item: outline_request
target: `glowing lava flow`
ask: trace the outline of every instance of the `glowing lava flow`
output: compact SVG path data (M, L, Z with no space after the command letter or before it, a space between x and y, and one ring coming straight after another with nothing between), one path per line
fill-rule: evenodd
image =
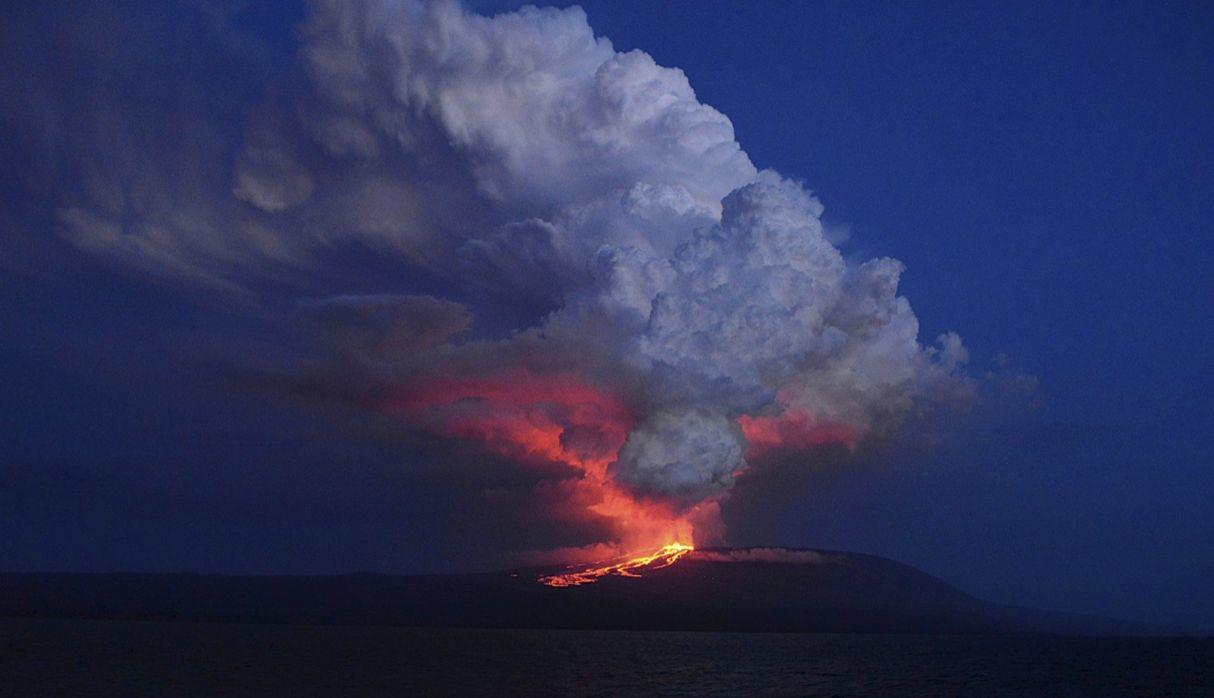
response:
M540 577L538 582L553 587L566 587L592 583L605 576L617 576L639 578L641 570L655 570L671 566L687 553L693 550L693 546L674 542L666 545L652 554L634 558L617 563L598 567L591 567L574 572Z

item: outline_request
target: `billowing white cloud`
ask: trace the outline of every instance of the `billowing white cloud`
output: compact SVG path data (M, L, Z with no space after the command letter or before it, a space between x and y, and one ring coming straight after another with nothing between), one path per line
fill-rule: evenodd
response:
M626 308L645 321L631 324L622 362L647 377L647 415L630 436L615 467L616 477L642 490L695 500L729 488L732 473L742 468L747 442L733 420L743 415L767 415L777 426L785 412L805 422L794 426L803 430L832 424L847 427L848 440L902 419L918 397L963 397L969 387L958 372L966 353L956 334L945 335L940 351L918 344L918 323L905 299L896 295L901 263L877 258L852 269L825 236L819 218L823 207L798 185L765 172L755 183L741 187L725 198L721 223L698 230L667 260L647 256L635 250L605 254L612 284L593 291L604 296L583 304Z
M336 289L338 298L311 305L307 315L334 349L323 368L337 381L412 390L408 410L422 409L415 387L442 373L444 396L459 392L453 374L561 372L551 385L608 385L624 407L599 397L578 403L507 391L491 380L495 396L545 452L590 461L619 448L607 472L622 488L689 506L721 496L760 449L846 441L895 426L918 405L966 395L965 348L953 333L931 348L919 342L916 316L897 288L903 265L885 257L851 265L836 247L847 235L822 227L822 204L800 184L751 164L725 115L699 102L685 75L639 51L620 53L592 31L581 9L525 9L488 18L470 13L451 1L315 1L301 30L297 78L247 110L237 143L199 135L188 149L168 138L131 146L132 156L108 169L105 157L92 157L87 186L58 200L61 231L79 247L164 278L258 298L281 293L296 301ZM342 270L335 260L369 251L392 272L384 293L365 295L357 262ZM464 329L520 305L528 310L520 325L489 338L465 339ZM586 403L612 418L611 429L594 427ZM416 294L420 278L443 291ZM529 413L524 401L545 402Z
M642 491L676 495L686 499L697 500L710 496L733 484L733 471L743 466L743 440L739 426L726 417L703 412L690 408L682 411L664 411L651 415L631 432L612 467L612 473L617 480Z

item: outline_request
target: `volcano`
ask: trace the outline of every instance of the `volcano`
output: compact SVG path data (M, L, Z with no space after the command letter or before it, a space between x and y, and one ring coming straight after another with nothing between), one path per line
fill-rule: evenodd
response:
M870 555L832 551L765 548L722 548L669 551L646 563L594 575L592 582L551 583L586 571L566 568L527 568L487 573L444 575L237 576L180 574L0 574L0 616L396 626L653 630L894 633L1158 634L1164 630L1125 622L1002 606L980 600L930 575L899 562Z

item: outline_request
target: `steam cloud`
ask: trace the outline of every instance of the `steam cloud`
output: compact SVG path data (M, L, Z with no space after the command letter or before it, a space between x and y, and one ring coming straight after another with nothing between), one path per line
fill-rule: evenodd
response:
M72 153L81 159L84 184L56 199L61 234L81 248L130 268L266 310L289 302L311 345L305 361L260 369L282 386L390 415L410 430L477 442L514 459L574 463L584 479L597 471L624 495L710 519L736 478L774 451L800 451L892 429L919 405L966 398L965 349L956 334L943 335L932 347L919 343L917 319L897 288L903 265L885 257L854 265L845 260L821 224L822 204L799 183L751 164L725 115L699 102L685 75L639 51L621 53L593 33L582 10L524 9L490 18L471 14L452 2L314 2L302 29L299 75L247 111L241 141L228 144L201 125L134 143L121 129L97 130ZM368 251L388 270L386 288L364 293L357 259ZM556 482L590 509L597 494Z

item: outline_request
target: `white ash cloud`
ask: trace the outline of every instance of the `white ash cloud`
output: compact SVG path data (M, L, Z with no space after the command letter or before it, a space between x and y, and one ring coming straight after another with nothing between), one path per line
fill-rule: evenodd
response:
M733 482L733 471L742 466L744 443L738 425L723 415L708 414L691 408L675 411L663 411L649 416L630 433L612 468L615 478L643 491L695 496L700 493L710 493L728 488Z
M580 370L624 393L637 421L609 472L638 493L690 503L721 496L748 463L742 416L775 420L795 412L804 423L845 425L859 435L893 427L917 406L966 396L965 348L953 333L933 347L919 342L916 316L897 288L903 265L887 257L850 265L836 246L847 236L822 226L822 204L799 183L751 164L726 116L699 101L681 70L659 66L644 51L617 52L606 38L595 36L583 11L528 8L487 18L452 2L314 2L301 31L297 78L250 107L238 142L229 142L200 126L187 146L162 133L144 143L100 140L78 146L90 164L86 185L57 197L61 233L80 248L160 278L265 302L301 303L334 350L324 366L335 382L390 384L423 381L435 365L483 372L520 365ZM341 270L331 259L348 250L369 250L392 270L387 289L366 292L356 262ZM526 309L520 325L491 338L462 339L466 330L517 305ZM584 435L570 433L561 440L588 449ZM107 169L105 153L130 152ZM439 290L416 293L419 277ZM316 304L318 289L335 298Z

